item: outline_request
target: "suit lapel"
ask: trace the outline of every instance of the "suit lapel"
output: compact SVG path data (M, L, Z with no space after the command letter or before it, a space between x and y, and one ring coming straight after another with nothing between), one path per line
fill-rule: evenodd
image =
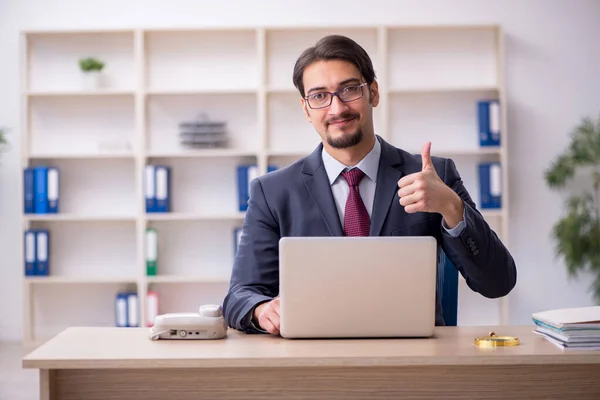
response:
M381 153L377 177L377 181L371 220L370 236L379 236L388 213L393 201L398 199L397 194L398 188L397 184L404 173L399 169L403 161L397 150L379 137L381 145Z
M325 169L323 165L321 156L322 144L317 147L317 149L307 157L303 168L302 172L308 175L305 181L305 185L313 200L316 204L331 235L334 236L343 236L343 232L338 213Z

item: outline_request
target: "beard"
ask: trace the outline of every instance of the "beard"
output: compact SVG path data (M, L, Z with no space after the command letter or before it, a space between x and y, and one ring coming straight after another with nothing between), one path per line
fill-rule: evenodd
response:
M329 145L334 148L339 149L349 148L358 144L362 141L363 137L363 132L359 127L354 133L350 134L345 134L341 137L335 138L328 134L326 138Z
M356 131L352 133L343 134L339 137L335 138L328 133L326 133L326 139L328 144L332 147L337 149L341 149L348 148L354 146L358 144L362 141L364 134L359 126ZM355 114L346 113L335 119L330 121L326 121L326 130L332 122L350 119L359 117Z

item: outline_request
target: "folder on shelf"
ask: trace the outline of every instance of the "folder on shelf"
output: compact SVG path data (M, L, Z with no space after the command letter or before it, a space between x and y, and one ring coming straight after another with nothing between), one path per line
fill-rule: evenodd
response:
M59 209L59 186L59 172L58 168L54 167L49 167L47 174L47 188L48 210L49 213L58 213Z
M157 254L158 252L157 233L156 229L152 228L146 228L146 244L145 248L146 260L146 272L147 276L156 276L157 272Z
M171 212L171 171L170 167L166 166L155 166L156 203L156 207L155 205L156 212Z
M40 214L59 213L59 202L60 192L59 188L60 174L59 169L55 167L41 166L29 167L24 169L24 212Z
M479 177L480 197L481 209L499 209L502 205L502 186L501 167L499 162L479 163Z
M128 313L127 309L128 307L128 303L127 299L128 295L127 293L117 293L115 301L115 323L116 327L128 327Z
M155 173L155 167L152 165L145 165L145 170L144 189L145 195L146 213L156 212L156 196Z
M24 234L24 252L25 274L27 276L36 276L36 259L37 261L36 252L36 232L33 230L26 230Z
M34 168L34 184L35 214L44 214L48 213L48 188L47 184L48 178L48 166L38 166Z
M35 212L35 194L34 173L34 169L30 167L24 169L23 183L24 185L23 189L24 191L23 195L24 203L24 213L30 214Z
M277 170L277 166L273 165L268 165L267 169L267 173L272 172L276 170Z
M40 276L49 276L50 264L49 257L50 259L50 240L49 231L44 229L34 231L36 234L36 255L37 259L36 262L35 275Z
M250 191L250 184L258 175L258 169L256 165L240 165L237 167L238 191L238 201L239 211L242 212L247 211Z
M146 327L150 327L154 326L154 322L157 315L159 315L158 293L154 291L149 291L147 294L147 310Z
M500 105L498 100L482 100L477 103L478 117L479 140L482 147L491 146L499 146L501 133L500 126Z
M127 293L127 327L140 327L139 320L139 315L138 298L137 293Z

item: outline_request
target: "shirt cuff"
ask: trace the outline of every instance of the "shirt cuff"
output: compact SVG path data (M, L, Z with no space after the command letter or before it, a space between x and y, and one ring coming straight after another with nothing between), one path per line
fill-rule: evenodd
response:
M260 333L264 333L268 334L269 332L261 328L255 324L254 325L253 318L253 312L256 307L255 305L250 311L244 318L242 325L248 327L250 331L251 332ZM256 305L258 306L260 303Z
M458 223L456 227L452 228L449 228L446 224L443 218L442 219L442 226L445 231L451 236L454 237L458 237L463 231L466 228L465 215L466 210L463 210L463 216L462 220Z

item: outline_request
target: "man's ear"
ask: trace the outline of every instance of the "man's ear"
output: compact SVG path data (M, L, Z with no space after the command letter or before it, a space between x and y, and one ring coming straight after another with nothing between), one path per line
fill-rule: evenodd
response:
M378 83L375 79L369 86L370 94L370 103L371 103L373 107L377 107L379 103L380 97L378 85Z
M305 99L303 98L301 98L301 103L304 115L308 122L311 122L311 119L307 104Z

